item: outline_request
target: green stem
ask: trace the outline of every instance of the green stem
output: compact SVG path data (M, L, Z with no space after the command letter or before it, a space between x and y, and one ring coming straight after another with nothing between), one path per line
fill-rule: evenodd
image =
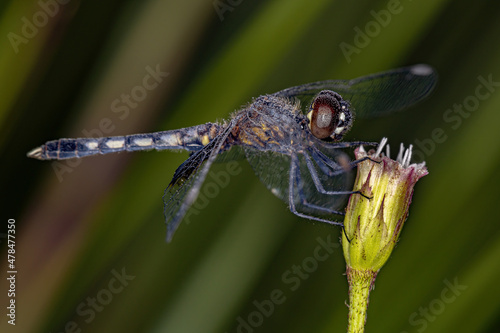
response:
M347 274L349 286L349 302L348 329L348 333L363 333L367 315L367 309L369 301L369 295L374 283L377 273L377 272L369 270L357 270L347 267Z

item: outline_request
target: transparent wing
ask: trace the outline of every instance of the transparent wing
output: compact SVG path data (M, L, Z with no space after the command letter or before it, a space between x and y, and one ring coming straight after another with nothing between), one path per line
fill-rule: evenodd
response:
M232 127L233 122L225 130L200 150L194 153L183 163L176 170L172 179L163 196L165 221L167 225L167 242L171 240L175 231L191 206L198 197L200 190L212 164L219 155L223 146Z
M321 81L284 89L274 94L286 97L295 97L301 100L302 104L308 106L315 94L322 90L328 89L339 93L344 99L349 101L354 110L356 116L365 117L374 117L383 115L412 106L429 95L435 86L437 81L437 74L430 66L421 64L369 75L351 80L335 80Z
M295 181L293 188L293 202L297 212L311 216L331 220L339 219L339 215L332 215L332 211L338 211L342 212L347 202L349 194L343 193L351 190L353 185L353 173L351 167L346 167L349 163L349 157L340 149L329 149L325 153L312 146L308 151L298 155L298 172L292 177ZM271 151L262 151L246 147L245 151L248 161L260 179L273 194L288 204L289 200L291 156ZM317 175L324 191L330 191L330 194L321 193L313 176L313 172ZM307 165L307 157L312 163L312 168Z
M288 177L290 166L290 156L271 151L261 151L253 149L254 148L245 147L245 152L248 161L255 173L266 187L276 196L282 200L288 203Z

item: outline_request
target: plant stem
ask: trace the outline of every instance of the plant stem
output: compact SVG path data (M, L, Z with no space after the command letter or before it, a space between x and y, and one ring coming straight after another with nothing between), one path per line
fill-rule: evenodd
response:
M348 329L348 333L363 333L367 315L367 309L369 301L369 296L370 292L373 287L377 272L369 270L357 270L347 267L347 274L349 286L349 302Z

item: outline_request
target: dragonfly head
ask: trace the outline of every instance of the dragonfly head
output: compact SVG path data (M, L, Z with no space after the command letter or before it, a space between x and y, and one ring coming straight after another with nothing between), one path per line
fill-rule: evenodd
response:
M309 128L314 136L320 139L332 138L335 142L341 140L343 136L350 128L352 124L352 114L349 109L349 104L338 94L329 90L323 90L317 94L310 106L310 110L307 116L309 120Z

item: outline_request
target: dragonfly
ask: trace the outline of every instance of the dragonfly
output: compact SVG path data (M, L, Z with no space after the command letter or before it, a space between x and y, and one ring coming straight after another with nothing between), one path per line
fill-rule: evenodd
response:
M437 75L431 66L419 64L369 75L350 80L334 80L320 81L287 88L272 94L263 95L256 98L222 122L202 124L186 128L142 134L96 138L66 138L50 141L30 151L26 156L42 160L58 160L127 151L152 150L184 150L191 154L176 170L163 196L165 221L167 225L167 241L171 241L173 234L196 199L213 163L246 158L259 178L273 194L288 204L290 211L300 217L333 225L342 225L343 209L350 194L357 193L352 191L353 171L360 160L351 160L346 150L362 144L377 146L375 142L355 141L341 141L353 124L354 117L367 118L381 116L409 107L426 98L435 87Z

